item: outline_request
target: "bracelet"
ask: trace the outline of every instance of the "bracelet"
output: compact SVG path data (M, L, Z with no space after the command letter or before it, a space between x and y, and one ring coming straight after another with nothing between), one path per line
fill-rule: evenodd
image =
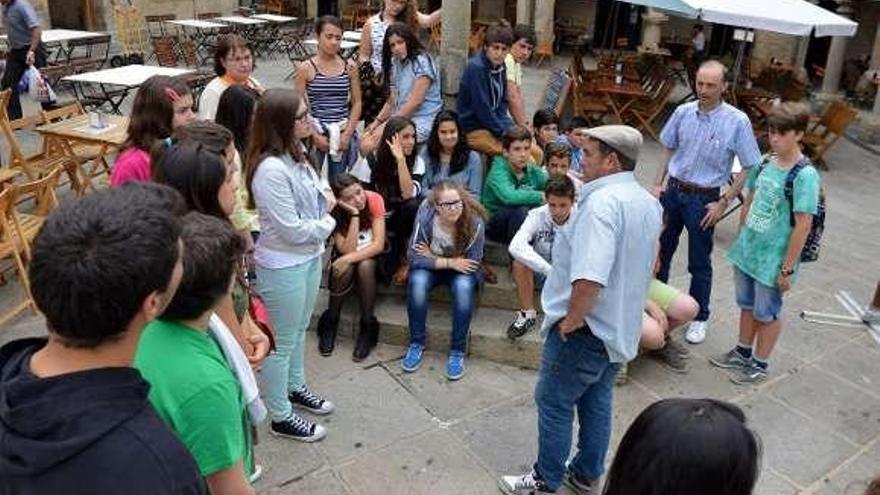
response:
M359 217L359 213L357 214L352 214L349 216L354 217Z

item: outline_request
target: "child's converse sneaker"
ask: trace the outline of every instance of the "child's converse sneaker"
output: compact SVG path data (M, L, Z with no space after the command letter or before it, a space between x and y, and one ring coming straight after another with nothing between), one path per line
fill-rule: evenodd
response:
M554 493L545 487L542 481L535 478L535 473L531 472L525 475L507 476L503 476L499 481L499 487L506 495L533 495L541 493Z
M293 439L304 442L314 442L320 440L326 436L326 429L301 417L293 413L288 418L280 422L271 422L270 427L270 433L276 436Z
M708 326L706 321L694 321L690 323L686 332L685 339L692 344L698 344L703 342L706 338L707 326Z
M304 384L300 389L290 392L288 398L293 405L305 409L314 414L323 415L331 413L334 409L334 404L330 401L322 398L308 389Z
M513 340L522 336L535 326L537 321L536 319L537 315L535 309L529 310L520 310L516 312L515 319L508 328L507 332L508 338Z
M454 381L460 379L464 374L465 368L464 364L465 356L464 352L460 351L450 351L448 358L446 372L447 379Z

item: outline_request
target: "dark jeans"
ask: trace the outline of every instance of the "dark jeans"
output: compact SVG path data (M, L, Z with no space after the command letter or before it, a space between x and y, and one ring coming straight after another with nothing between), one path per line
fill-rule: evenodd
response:
M719 197L718 192L711 194L704 194L684 192L669 186L659 199L664 209L665 225L660 237L660 267L657 278L664 283L668 282L671 261L678 245L681 232L686 227L688 234L688 271L691 276L689 294L699 303L700 309L695 321L706 321L710 314L709 308L713 271L711 257L713 247L714 227L704 229L699 225L706 212L706 204L717 201Z
M450 350L465 352L467 347L467 339L479 283L476 275L460 273L454 270L432 270L419 268L410 270L408 276L407 304L410 333L410 343L425 345L427 336L426 325L430 291L437 285L447 285L452 293L453 307L453 323Z
M390 279L390 278L406 253L407 245L414 228L414 224L420 203L417 198L413 198L400 202L387 204L392 212L387 219L387 229L390 235L389 236L390 251L383 262L383 278Z
M11 50L7 53L5 70L0 85L0 89L12 88L12 92L7 107L7 113L10 120L15 120L23 117L18 88L18 83L24 74L28 67L26 63L28 48ZM35 66L39 68L46 65L45 52L41 45L36 51L35 56ZM42 104L43 109L48 109L52 106L48 104Z
M530 209L528 206L506 206L497 210L491 217L486 228L486 235L492 241L504 244L509 244L526 218Z
M568 335L565 342L560 336L557 323L550 328L544 344L535 395L538 412L539 448L535 471L540 479L553 490L558 489L564 476L571 447L574 414L576 410L579 424L578 431L577 452L568 467L580 476L592 479L599 479L604 471L604 462L611 434L612 418L612 390L618 364L610 362L603 342L592 334L587 325Z

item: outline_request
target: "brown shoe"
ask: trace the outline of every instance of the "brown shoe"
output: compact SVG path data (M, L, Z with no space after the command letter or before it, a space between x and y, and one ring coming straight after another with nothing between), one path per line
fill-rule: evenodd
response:
M683 356L677 349L675 344L669 345L672 341L668 340L666 345L662 348L649 353L650 356L658 360L667 368L671 371L682 374L687 373L689 369L687 360L687 356Z
M493 269L487 263L483 262L481 266L482 268L484 281L488 284L493 284L493 285L498 283L497 275L495 274Z

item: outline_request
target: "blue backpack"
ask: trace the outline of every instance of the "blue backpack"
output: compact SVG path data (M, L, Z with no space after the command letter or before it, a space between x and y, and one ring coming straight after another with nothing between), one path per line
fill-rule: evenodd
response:
M821 243L821 239L824 232L826 211L826 201L824 187L820 191L816 214L813 216L810 230L800 257L800 262L812 262L818 260ZM794 182L799 172L807 166L813 166L809 158L805 156L792 167L787 174L784 186L784 194L789 203L790 211L790 224L793 229L795 225L795 220L793 198L793 190ZM757 174L762 172L768 162L767 157L761 164Z

